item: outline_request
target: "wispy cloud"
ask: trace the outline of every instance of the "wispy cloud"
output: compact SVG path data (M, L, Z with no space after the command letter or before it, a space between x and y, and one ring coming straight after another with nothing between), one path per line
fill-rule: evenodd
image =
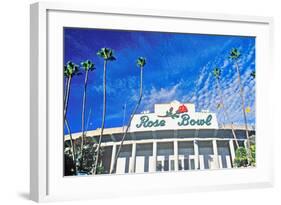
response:
M107 110L106 127L121 126L123 121L122 107L127 103L127 120L139 97L140 70L136 65L136 58L143 55L148 61L144 69L143 82L143 99L138 113L144 110L153 110L154 104L176 101L195 103L197 111L205 109L216 112L220 123L224 122L223 111L216 108L219 101L215 80L212 73L213 67L220 67L222 71L222 77L220 81L226 107L233 122L238 123L243 123L243 118L236 72L232 62L228 58L228 54L232 47L238 47L242 52L242 56L239 62L241 77L245 92L246 106L252 107L248 117L250 123L255 124L255 81L249 77L251 71L255 69L255 39L250 37L180 34L152 32L141 32L83 29L74 29L65 30L65 48L64 57L65 61L72 60L78 63L86 59L93 60L97 69L89 75L86 110L92 109L91 129L100 127L101 121L103 98L103 87L102 83L103 69L103 59L96 57L96 51L102 47L109 47L114 49L117 60L108 64L107 71ZM79 131L81 126L81 110L84 75L75 77L72 82L68 116L73 131Z
M169 88L163 88L157 89L154 87L153 87L148 91L146 91L143 97L142 103L142 107L140 107L144 110L148 110L153 111L154 104L159 103L166 103L179 98L181 90L180 92L179 88L182 82L180 82Z
M212 74L212 70L217 66L221 68L222 72L222 76L220 80L220 85L222 89L222 93L224 101L225 106L232 122L239 123L243 123L242 107L240 93L239 94L240 88L238 82L238 77L236 69L231 61L225 58L217 57L217 59L203 67L198 79L196 83L197 88L196 94L191 100L196 104L198 109L208 109L212 111L217 113L217 116L220 123L231 123L229 122L225 122L224 116L222 110L217 110L217 105L220 101L217 89L215 80ZM241 74L241 82L244 89L244 94L246 106L251 108L251 112L247 114L248 121L251 125L255 123L255 81L251 78L250 74L255 68L254 64L253 64L255 56L255 46L251 45L248 53L246 52L242 56L238 63L240 68Z

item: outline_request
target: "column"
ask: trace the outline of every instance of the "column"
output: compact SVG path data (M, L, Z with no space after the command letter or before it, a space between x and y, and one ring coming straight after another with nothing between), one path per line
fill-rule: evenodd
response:
M215 140L212 140L213 148L213 155L214 153L213 157L214 165L214 169L218 169L219 167L218 151L217 144L217 140L213 139Z
M174 140L174 161L175 171L178 171L179 164L178 161L179 160L178 153L178 141L176 140Z
M233 140L229 140L229 145L231 157L232 167L234 167L235 154L235 150Z
M130 173L134 173L135 172L135 168L136 154L136 144L134 141L132 144L132 153L130 167Z
M199 163L199 154L198 141L196 140L193 141L194 146L194 150L195 160L195 170L199 169L200 168Z
M154 139L153 144L153 164L152 162L153 166L152 170L155 172L156 172L157 168L156 170L157 162L157 143Z
M115 143L114 143L112 147L112 154L111 158L110 173L111 173L113 169L115 157L116 155L116 147L117 147Z

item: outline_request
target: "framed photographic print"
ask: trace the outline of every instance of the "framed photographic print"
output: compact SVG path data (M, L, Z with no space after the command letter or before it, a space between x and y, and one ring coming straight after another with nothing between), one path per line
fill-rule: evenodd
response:
M54 3L36 3L31 6L31 183L31 199L37 201L83 199L148 194L272 186L273 180L272 148L273 139L270 129L271 116L268 111L270 104L270 83L260 83L269 82L272 59L272 19L267 17L258 17L196 13L179 11L164 11L97 8L93 5L82 5Z

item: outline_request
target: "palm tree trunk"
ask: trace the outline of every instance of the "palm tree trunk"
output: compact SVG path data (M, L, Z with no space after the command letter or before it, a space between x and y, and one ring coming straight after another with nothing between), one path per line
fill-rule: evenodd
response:
M76 151L75 146L73 142L72 134L68 121L66 117L66 113L68 104L70 90L70 86L71 78L70 76L67 81L66 79L65 85L66 83L65 87L66 85L64 96L64 121L70 137L70 142L71 148L73 159L73 161L75 169L75 174L77 173L76 160Z
M223 108L223 112L227 121L229 122L230 120L228 113L224 105L224 102L222 97L222 93L220 85L219 80L217 77L216 80L218 88L220 98L221 104ZM231 122L231 129L233 136L234 137L237 148L239 148L240 147L233 127L233 123L231 120L230 124Z
M67 89L66 94L64 101L64 122L65 120L67 111L69 98L70 89L71 77L71 75L68 79L67 86L66 85Z
M251 153L250 146L250 142L248 130L247 120L245 108L244 94L244 90L241 82L241 79L239 67L237 62L236 60L235 65L238 76L238 81L240 88L240 94L242 105L243 114L245 126L245 130L247 139L248 155L248 163L250 163Z
M65 109L66 94L68 89L68 82L69 78L67 77L65 77L65 81L64 84L65 86L63 94L63 109Z
M83 158L83 150L85 135L84 137L85 132L84 130L85 122L84 124L85 118L85 113L86 97L87 86L88 76L88 69L86 72L84 84L83 100L82 105L82 117L81 121L82 123L81 128L82 126L81 131L82 131L81 142L81 150L82 160Z
M65 120L66 127L69 133L70 138L70 142L72 155L75 171L75 174L77 174L76 158L76 153L75 146L73 142L74 142L73 139L72 134L67 118Z
M95 158L95 164L93 168L93 174L96 174L98 163L100 151L101 142L103 134L105 121L106 109L106 70L107 60L104 60L104 64L103 81L103 112L102 119L101 132L98 144L96 157Z
M127 126L125 132L123 136L117 152L115 157L112 170L110 170L110 174L114 173L116 170L117 162L119 155L121 151L122 146L126 137L131 124L131 122L140 104L142 97L142 83L143 69L141 66L140 70L141 68L140 81L140 94L139 99L133 111Z

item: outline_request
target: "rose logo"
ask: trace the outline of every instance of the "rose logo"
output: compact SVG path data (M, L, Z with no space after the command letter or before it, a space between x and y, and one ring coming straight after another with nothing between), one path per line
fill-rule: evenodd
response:
M186 106L182 104L182 106L181 104L175 112L173 112L173 107L170 107L170 108L168 111L167 110L165 115L158 115L158 117L171 117L172 119L179 118L179 114L188 112L188 110Z
M184 105L180 105L178 109L179 114L180 113L184 113L189 111L188 110L186 106Z

